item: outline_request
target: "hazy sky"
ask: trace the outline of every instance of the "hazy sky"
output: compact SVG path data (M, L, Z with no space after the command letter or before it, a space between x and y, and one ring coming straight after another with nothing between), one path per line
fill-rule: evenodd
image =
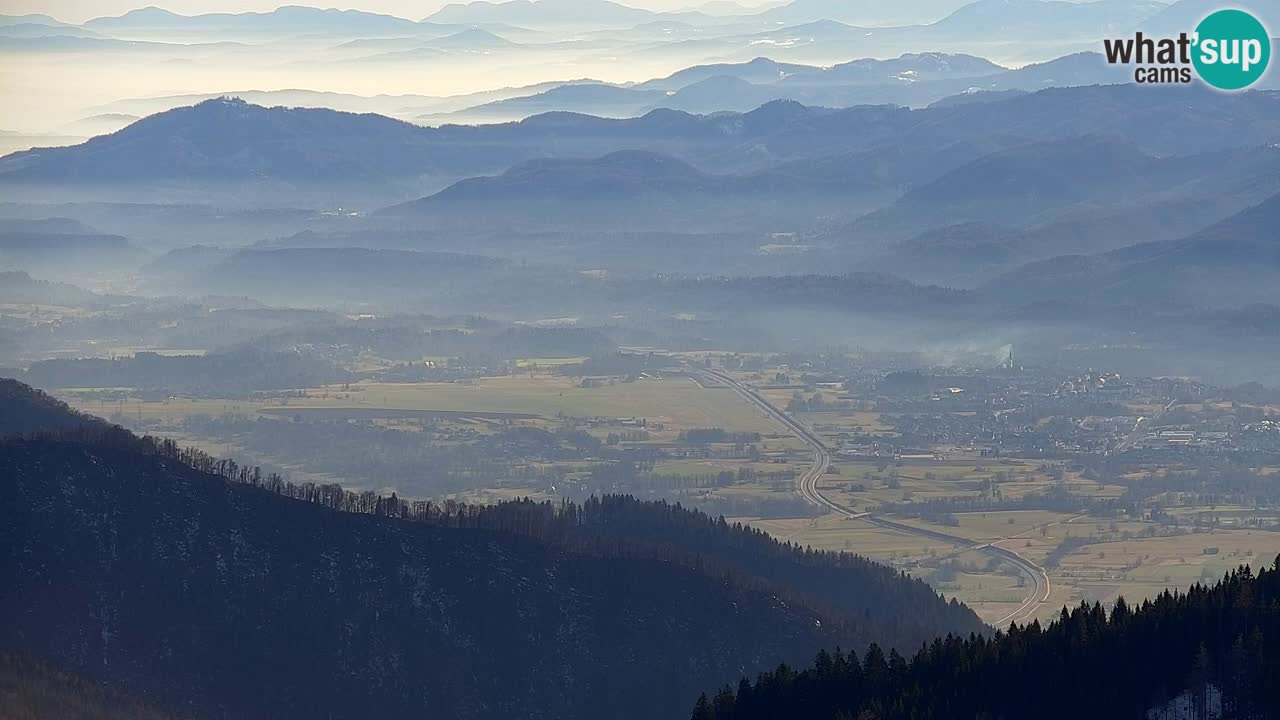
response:
M352 0L333 2L315 2L279 0L163 0L157 3L144 0L0 0L0 14L18 14L37 13L46 14L67 22L78 22L106 15L118 15L141 6L154 5L183 14L210 12L269 11L281 5L291 4L355 9L392 14L417 20L431 14L450 0ZM699 4L704 0L626 0L623 4L657 10L681 9ZM750 5L760 4L761 0L747 0L739 4Z

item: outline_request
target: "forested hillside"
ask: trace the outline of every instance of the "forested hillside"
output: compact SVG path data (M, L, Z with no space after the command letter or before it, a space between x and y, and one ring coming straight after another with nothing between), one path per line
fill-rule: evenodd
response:
M33 363L23 378L48 388L77 387L108 388L113 387L166 388L213 395L233 395L271 388L289 388L349 381L352 375L335 367L331 361L317 354L296 350L289 352L269 352L242 346L231 351L196 355L169 356L148 352L121 359L90 358L68 359L56 358Z
M944 601L925 585L852 555L808 552L681 508L610 496L581 506L517 502L486 508L347 493L338 486L295 485L246 467L99 424L75 429L78 418L45 395L10 381L9 398L44 411L0 441L0 474L7 486L0 508L0 545L5 551L0 612L23 620L0 629L0 649L46 659L56 667L132 692L141 698L209 717L418 717L427 709L458 718L644 718L678 715L699 692L741 675L810 656L824 645L913 647L938 634L982 628L968 608Z
M927 584L852 554L817 551L777 541L764 532L663 502L643 502L627 496L608 495L577 505L566 503L557 508L549 503L512 502L490 507L460 507L455 515L430 515L430 522L447 522L459 527L475 526L527 534L583 548L616 546L620 552L633 553L642 548L692 566L749 578L845 621L859 644L883 638L907 652L945 632L980 632L985 628L971 610L956 602L945 603Z
M84 426L105 426L105 422L97 418L74 411L61 401L15 380L0 377L0 435L15 433L32 433L73 429Z
M225 481L166 457L141 453L124 437L97 441L11 440L0 450L0 474L9 486L0 508L0 546L4 547L1 614L23 620L0 628L0 645L157 702L217 718L411 718L431 712L450 718L639 718L671 716L708 685L807 654L843 636L812 611L761 591L654 558L588 555L494 531L447 528L331 509Z
M993 720L1105 718L1141 718L1156 709L1155 717L1261 719L1280 717L1280 661L1275 650L1280 633L1280 558L1273 568L1255 574L1246 566L1212 587L1196 586L1185 594L1166 593L1135 608L1119 600L1110 615L1099 605L1081 605L1044 629L1036 623L990 637L936 639L910 661L875 647L863 654L821 653L811 667L798 671L784 666L711 697L701 697L693 713L694 720L816 719L855 718L860 720L982 718ZM1071 702L1057 702L1069 682Z

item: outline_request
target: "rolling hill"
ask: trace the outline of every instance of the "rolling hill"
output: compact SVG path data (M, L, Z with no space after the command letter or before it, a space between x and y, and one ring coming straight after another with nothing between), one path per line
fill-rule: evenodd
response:
M428 47L446 50L483 52L517 47L517 44L503 38L492 32L479 28L473 28L428 41Z
M285 306L308 306L329 303L377 303L432 298L445 303L450 295L469 285L491 283L513 271L508 262L490 257L443 252L337 247L253 248L226 250L191 248L144 267L142 276L149 291L169 293L188 292L219 294L234 293Z
M791 75L815 73L818 69L813 66L789 63L780 63L765 57L759 57L744 63L719 63L694 66L676 72L668 76L644 82L634 86L638 90L675 91L701 81L716 77L731 76L755 84L767 84L777 82Z
M1022 145L992 153L911 189L890 206L867 215L835 235L852 248L881 248L877 267L919 280L961 284L979 276L989 276L1025 263L1061 255L1065 247L1078 254L1110 251L1148 239L1177 237L1208 226L1280 192L1280 151L1270 148L1218 151L1182 157L1156 157L1143 152L1134 144L1097 136L1047 143Z
M183 178L235 181L267 176L288 180L304 181L308 178L332 179L339 174L355 180L373 180L383 176L402 176L421 173L424 156L411 153L421 129L380 116L359 116L327 110L267 108L232 99L221 98L147 117L117 132L72 147L40 149L10 155L0 161L0 175L8 179L34 183L49 182L111 183Z
M419 122L430 124L455 123L490 123L520 120L542 113L564 111L580 112L605 117L632 117L643 114L657 105L665 104L666 93L658 90L645 90L602 83L574 83L559 85L533 94L488 102L452 112L427 114L415 119Z
M145 258L145 252L123 236L101 232L78 221L66 218L47 218L35 220L0 219L0 269L13 268L31 271L42 277L54 279L73 279L83 274L134 267Z
M1280 219L1280 194L1261 203L1185 238L1141 243L1103 254L1064 256L1038 262L1019 269L992 283L988 291L996 295L1035 299L1070 298L1085 295L1117 301L1160 302L1200 306L1235 306L1274 301L1274 274L1280 266L1280 239L1275 230Z
M101 298L74 285L38 280L25 271L0 271L0 304L28 304L78 306L94 306Z
M548 159L525 162L496 177L480 177L461 181L434 195L381 211L377 216L433 226L481 227L502 225L513 229L660 229L702 231L729 228L771 228L780 231L810 223L813 217L835 213L848 214L884 201L893 185L881 173L908 172L907 163L895 158L893 168L802 160L774 169L739 175L709 175L672 156L644 151L620 151L596 159Z
M859 232L914 234L932 226L970 222L984 222L1023 226L1049 213L1121 192L1141 196L1159 187L1160 177L1155 176L1158 161L1131 144L1102 138L1087 138L1015 147L992 154L956 169L934 181L907 192L897 203L858 222Z

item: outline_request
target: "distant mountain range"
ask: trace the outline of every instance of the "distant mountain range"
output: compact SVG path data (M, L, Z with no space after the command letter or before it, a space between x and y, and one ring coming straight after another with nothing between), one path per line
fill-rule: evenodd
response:
M216 32L240 35L283 36L326 34L366 37L415 34L450 26L457 28L499 25L529 28L627 29L654 23L679 24L733 30L799 27L817 23L837 23L845 27L900 30L927 28L929 32L990 38L1021 32L1055 30L1063 36L1131 31L1146 23L1149 32L1190 30L1203 15L1218 7L1208 0L1180 0L1171 4L1157 0L1108 0L1101 2L1078 3L1061 0L921 0L909 3L875 0L853 3L840 0L797 0L754 8L727 3L675 12L654 12L607 0L478 0L449 4L420 21L371 12L284 6L269 12L214 13L183 15L156 7L139 8L120 16L95 18L81 25L84 29L118 37L164 33ZM48 27L73 27L48 15L0 16L0 26L37 25ZM1262 0L1247 0L1242 4L1270 21L1272 10Z
M39 25L49 27L72 27L67 23L61 22L48 15L42 14L6 15L0 13L0 27L10 27L20 25Z
M371 96L297 89L268 91L248 90L230 90L222 92L125 99L90 109L96 114L108 113L142 115L149 115L223 97L233 97L268 107L280 106L318 108L357 113L376 113L408 121L426 111L439 112L453 112L480 104L577 84L600 84L596 81L554 81L530 86L496 89L453 96L401 95L381 95ZM415 39L410 42L415 46L421 42Z
M472 2L449 4L427 18L428 23L475 24L499 22L532 27L559 26L628 27L655 19L660 14L605 0L504 0L495 2L476 0ZM684 17L701 15L696 13L686 13Z
M44 38L64 36L68 37L101 38L98 34L88 29L60 24L47 24L43 22L10 22L8 23L0 23L0 37L9 38ZM12 21L17 18L10 17L5 19Z
M891 103L922 107L953 95L1014 90L1033 91L1049 87L1130 82L1130 73L1106 64L1097 53L1082 54L1011 70L979 57L925 52L886 60L862 59L827 67L779 62L762 57L745 62L693 66L665 77L623 86L591 80L553 82L446 97L416 95L368 96L300 90L256 91L251 90L123 100L90 109L94 116L147 115L227 95L262 105L325 108L351 112L372 112L430 125L510 122L547 112L564 111L610 117L636 117L659 107L697 113L751 110L770 101L785 99L822 107L845 107L861 104ZM410 39L362 42L362 48L387 50L371 57L382 63L398 52L449 53L459 34L434 40ZM471 29L465 36L486 39L499 49L510 44L493 33ZM82 132L112 128L110 123L78 122L67 127Z
M963 6L931 27L936 32L964 37L1003 38L1010 40L1049 31L1068 37L1101 38L1109 34L1130 32L1142 26L1143 22L1166 10L1167 4L1159 0L1104 0L1092 2L1072 2L1065 0L978 0Z
M974 56L937 53L906 54L891 60L862 59L829 67L781 63L762 57L748 62L689 67L668 77L629 86L584 83L570 86L556 86L531 95L507 98L448 113L432 113L415 118L426 124L503 122L523 119L534 114L558 110L613 117L633 117L661 107L696 113L711 113L727 110L744 112L774 100L792 100L809 105L834 108L886 103L922 107L954 95L980 92L1035 91L1044 88L1132 82L1130 71L1107 64L1099 53L1083 53L1012 70Z
M219 97L235 97L266 106L314 107L353 112L371 112L430 125L510 122L547 112L564 111L610 117L636 117L659 107L697 113L744 112L774 100L794 100L808 105L837 108L863 104L891 103L919 107L950 99L960 101L983 93L1030 92L1046 88L1131 82L1129 71L1106 64L1098 53L1084 53L1009 70L977 56L922 52L887 60L862 59L827 67L779 62L762 57L745 62L693 66L664 77L640 83L620 85L591 80L552 82L445 97L414 95L365 96L304 90L238 91L123 100L89 109L89 116L65 126L70 134L91 134L119 129L130 116L147 115ZM358 41L365 52L384 51L357 56L363 62L392 62L399 53L426 53L433 57L488 43L497 51L516 46L488 31L475 29L434 39L410 38Z
M1139 28L1151 36L1175 36L1179 33L1193 31L1201 20L1213 12L1227 7L1246 10L1255 15L1275 35L1280 33L1280 6L1269 0L1235 0L1225 4L1216 0L1176 0L1150 18L1143 21Z
M120 16L96 18L77 28L42 16L10 16L2 19L11 36L29 36L34 42L10 48L29 52L93 48L84 39L159 40L187 43L199 40L259 42L291 39L428 40L480 29L507 37L507 31L540 41L538 47L585 50L579 59L590 61L592 48L616 56L641 58L653 55L704 61L710 58L749 59L766 51L777 59L788 58L830 64L853 48L870 57L932 50L973 53L986 46L1007 49L1018 44L1028 51L1013 54L1042 60L1047 54L1034 48L1068 50L1075 43L1096 43L1104 36L1136 28L1147 20L1166 25L1195 12L1185 5L1199 0L1184 0L1171 8L1156 0L1111 0L1083 3L1054 0L924 0L916 3L801 0L759 11L725 15L691 11L658 13L604 0L481 0L448 5L421 21L368 12L285 6L270 12L215 13L187 16L150 6ZM494 39L461 35L453 48L477 51ZM386 61L405 61L423 57L426 47L398 48ZM117 50L147 50L146 46L118 46ZM170 51L182 52L182 45L173 44Z
M988 102L952 104L920 110L875 106L830 110L777 101L743 114L694 115L662 109L634 119L610 120L568 113L547 113L512 125L424 128L378 116L309 109L265 108L234 100L214 100L146 118L119 132L76 146L24 152L0 158L0 184L19 190L57 183L63 189L99 187L101 192L122 191L129 185L164 189L275 184L283 189L328 184L336 195L358 189L361 197L388 196L435 183L438 188L464 177L498 174L524 161L544 157L599 157L625 149L670 155L706 172L718 174L759 173L784 163L866 152L890 142L963 163L1000 148L1060 138L1107 136L1130 142L1146 153L1184 155L1225 148L1269 145L1280 125L1275 95L1256 92L1225 96L1197 88L1154 88L1120 85L1054 89ZM881 177L913 185L952 168L934 163L933 175L889 173ZM1154 130L1128 121L1138 111L1167 118ZM969 146L974 150L957 154L950 150Z
M836 23L844 27L881 28L928 28L928 32L987 38L1052 28L1063 36L1096 35L1106 30L1131 28L1167 9L1166 4L1157 0L1109 0L1105 2L1077 3L1055 0L929 0L907 3L878 0L855 3L832 0L798 0L754 14L744 14L729 18L711 16L700 12L652 13L605 0L510 0L503 2L476 1L449 5L426 19L431 22L459 24L500 23L534 27L562 26L627 27L662 18L703 25L733 21L764 27L783 25L800 29L812 24Z
M127 37L138 34L179 33L216 33L234 35L256 35L289 36L316 33L330 33L359 36L376 36L394 33L413 33L427 28L414 21L387 15L351 10L322 9L302 6L283 6L271 12L213 13L192 16L182 15L157 7L149 7L131 11L118 17L101 17L84 23L85 28L108 35Z
M458 71L460 62L486 78L501 66L520 67L518 87L442 98L424 94L359 96L308 90L244 91L245 100L382 114L424 124L508 122L555 110L611 117L635 117L659 107L697 113L744 112L776 99L834 108L883 103L922 107L950 98L1074 85L1131 82L1129 69L1106 65L1098 55L1101 39L1153 27L1181 28L1206 9L1206 0L1109 0L1085 3L1056 0L930 0L919 2L800 0L753 9L721 4L713 11L653 12L606 0L485 0L452 4L421 20L370 12L285 6L269 12L181 14L153 6L72 26L43 15L0 16L0 56L14 60L39 54L75 65L94 57L105 63L199 63L217 68L267 67L299 88L328 88L327 72L442 73ZM84 121L100 114L146 115L217 95L204 93L165 98L162 89L153 97L112 103L96 96L91 107L49 110L62 136L44 144L57 143L119 128L118 123ZM43 144L26 133L0 142L0 149ZM682 68L664 77L648 80L632 77L635 67L659 74ZM1280 75L1272 74L1259 87L1277 88ZM532 66L552 68L545 73L527 70ZM614 82L583 80L591 75ZM1264 17L1275 9L1257 8Z
M913 2L898 2L894 0L867 0L863 2L850 2L846 0L794 0L790 3L768 10L760 15L761 19L774 23L799 24L828 20L834 20L849 24L872 27L928 24L943 19L972 0L917 0Z

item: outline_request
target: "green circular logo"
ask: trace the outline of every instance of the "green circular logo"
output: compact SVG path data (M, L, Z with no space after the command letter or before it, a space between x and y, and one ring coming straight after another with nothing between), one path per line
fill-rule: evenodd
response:
M1204 19L1197 27L1193 63L1201 79L1215 88L1231 91L1248 88L1263 76L1269 63L1271 51L1271 39L1266 27L1250 13L1234 9L1216 11Z

